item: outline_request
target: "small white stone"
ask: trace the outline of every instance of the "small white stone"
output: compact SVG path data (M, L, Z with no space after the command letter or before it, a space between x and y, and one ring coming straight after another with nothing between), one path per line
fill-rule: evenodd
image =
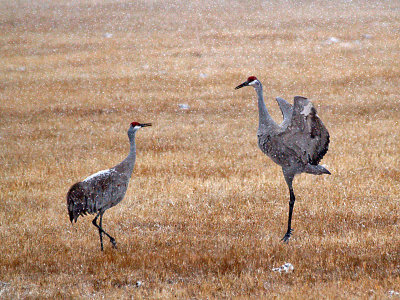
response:
M179 108L183 110L188 110L189 109L189 105L187 104L179 104Z
M392 296L395 296L400 295L400 293L396 291L392 290L391 290L387 292L389 293L388 294Z
M135 287L139 287L143 284L142 281L138 280L140 281L137 281L135 285L137 286Z
M294 270L294 266L290 263L286 263L281 267L283 267L285 272L288 273L293 271Z
M340 41L338 38L334 37L330 37L329 39L325 41L325 44L329 44L327 45L331 44L336 43Z
M290 263L286 263L280 267L276 268L273 268L272 271L281 273L283 272L287 273L291 273L294 269L294 266Z

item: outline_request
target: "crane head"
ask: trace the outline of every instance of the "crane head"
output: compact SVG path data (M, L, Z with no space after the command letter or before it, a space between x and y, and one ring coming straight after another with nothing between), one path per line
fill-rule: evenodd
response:
M245 86L255 86L260 84L259 80L254 76L249 76L251 77L248 77L247 81L246 81L243 83L237 86L235 89L237 89L241 88Z
M132 122L131 125L132 128L136 129L136 130L141 128L144 127L150 126L153 124L149 123L144 123Z

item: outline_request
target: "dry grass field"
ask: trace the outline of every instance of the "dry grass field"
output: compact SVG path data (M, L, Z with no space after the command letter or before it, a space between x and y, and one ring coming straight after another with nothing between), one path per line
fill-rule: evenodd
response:
M207 298L398 298L400 291L400 92L400 2L395 0L381 1L157 1L117 1L83 0L71 1L1 0L0 8L0 298ZM296 94L306 96L312 100L331 135L330 149L322 161L333 174L329 176L300 175L295 178L294 187L297 196L293 221L294 235L288 245L280 241L286 230L289 195L280 168L258 150L256 135L258 117L255 91L251 88L233 90L252 74L263 82L267 105L276 121L282 120L274 97L280 96L291 101ZM65 195L73 183L121 161L129 151L127 132L131 121L152 122L153 126L141 130L136 137L138 153L133 177L124 201L104 214L104 229L116 238L118 249L112 249L107 238L101 253L97 229L91 224L93 216L80 217L74 226L69 222ZM294 264L293 273L278 273L271 270L287 262ZM182 109L179 104L187 104L190 109Z

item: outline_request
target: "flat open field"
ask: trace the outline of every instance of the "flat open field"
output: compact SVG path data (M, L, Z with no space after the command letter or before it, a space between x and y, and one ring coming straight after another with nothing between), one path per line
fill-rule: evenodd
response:
M231 298L235 297L318 298L369 298L400 297L400 80L400 1L395 1L99 1L2 1L0 10L0 298L112 298ZM299 175L294 182L296 201L293 220L294 235L288 245L280 241L286 230L289 194L280 168L258 149L256 134L258 123L256 95L252 88L233 89L252 74L263 82L267 106L278 123L282 118L274 97L280 96L291 101L296 94L311 98L331 136L330 148L322 162L332 172L331 176ZM66 194L70 186L91 174L119 163L129 152L127 132L131 121L152 122L154 126L141 129L137 135L137 161L125 200L104 214L103 226L117 241L118 249L112 249L108 239L104 239L104 252L100 251L98 232L91 222L94 216L86 216L71 226L67 213ZM278 273L271 270L286 262L293 264L294 272Z

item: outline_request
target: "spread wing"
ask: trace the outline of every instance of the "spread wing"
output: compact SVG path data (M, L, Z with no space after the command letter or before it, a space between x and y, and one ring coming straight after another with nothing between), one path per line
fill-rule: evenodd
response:
M282 113L283 118L283 122L284 122L291 119L293 110L293 106L283 98L277 97L276 100Z
M329 142L329 133L324 125L317 115L317 112L312 103L307 98L296 96L294 99L293 112L291 122L283 134L282 138L286 146L294 150L301 158L305 164L309 163L316 166L321 160L328 150Z

